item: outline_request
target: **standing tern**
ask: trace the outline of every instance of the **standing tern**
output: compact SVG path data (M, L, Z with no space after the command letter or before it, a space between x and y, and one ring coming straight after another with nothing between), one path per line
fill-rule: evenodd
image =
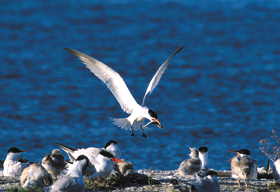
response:
M190 155L191 159L187 159L183 161L180 165L178 170L180 175L183 176L195 175L196 174L201 170L201 160L199 158L198 150L195 148L193 148L189 147L191 151Z
M208 156L208 148L206 147L200 147L199 150L199 157L202 163L202 165L201 170L203 171L207 171L209 169Z
M42 160L42 166L52 175L54 179L57 179L57 176L61 174L63 171L66 165L64 156L62 155L59 149L54 149L51 154L47 154Z
M27 152L27 150L21 150L15 147L13 147L8 150L6 158L4 162L4 176L7 176L20 177L22 172L24 169L32 164L36 163L34 162L30 162L27 160L20 157L20 154L24 152Z
M100 148L92 147L87 148L75 149L59 143L55 142L57 144L68 154L70 161L72 157L76 158L80 155L85 155L88 157L96 157L98 156L100 151L103 150L105 150L109 152L115 157L119 159L121 155L121 152L117 141L111 140L107 142L104 148ZM114 169L118 172L120 172L118 168L117 167L117 162L113 162L114 166Z
M278 183L280 183L280 159L276 159L278 160L274 161L273 165L272 174L274 180Z
M121 76L115 71L103 63L87 55L77 51L67 48L63 48L65 49L79 58L86 66L93 73L108 87L119 103L123 111L131 115L126 118L111 118L112 122L123 129L127 130L131 129L131 136L135 137L133 130L138 130L140 129L142 133L142 137L147 137L143 131L143 129L147 129L147 126L151 124L156 124L160 128L164 128L161 124L156 113L150 109L145 106L143 106L145 101L146 96L151 94L152 92L159 83L160 79L168 65L171 59L185 47L181 47L166 60L159 68L156 73L153 77L149 84L143 99L142 106L137 103L130 92ZM142 127L145 118L151 121L146 125Z
M66 192L84 192L85 190L85 183L83 177L84 174L86 169L89 164L89 160L86 156L82 155L80 156L79 156L69 168L69 170L67 174L63 177L59 178L51 187L45 188L47 192L56 192L61 191Z
M53 183L53 179L51 174L47 172L47 170L42 166L38 164L33 164L28 167L24 169L22 173L20 178L21 186L27 189L30 188L34 187L34 185L41 188L52 185Z
M241 149L237 151L230 150L226 150L237 154L237 156L235 156L230 160L228 160L232 162L231 163L232 177L236 179L237 179L239 187L241 187L240 184L240 179L244 180L247 189L248 186L246 182L246 180L251 179L257 179L257 168L258 164L257 161L251 158L251 154L249 150L247 149Z

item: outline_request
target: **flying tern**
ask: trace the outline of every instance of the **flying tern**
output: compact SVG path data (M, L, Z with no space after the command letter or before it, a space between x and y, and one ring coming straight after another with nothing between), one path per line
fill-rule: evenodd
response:
M20 154L24 152L27 152L27 150L21 150L15 147L13 147L8 150L6 158L4 162L4 176L7 176L20 177L22 172L24 169L32 164L36 163L34 162L30 162L27 160L20 157Z
M236 179L237 179L239 187L241 187L240 184L240 179L244 180L246 187L248 187L246 180L251 179L257 179L257 168L258 164L256 160L252 159L250 151L247 149L241 149L237 151L230 150L226 150L237 154L237 156L235 156L230 160L228 160L232 162L231 163L232 177Z
M158 119L158 115L152 110L144 106L145 98L150 95L155 88L158 84L171 59L185 47L181 47L166 60L159 68L156 73L153 77L149 84L143 99L142 105L140 105L136 102L125 83L121 76L115 71L103 63L85 54L75 50L67 48L63 48L65 49L79 58L86 66L93 73L108 87L119 103L123 111L131 115L126 118L111 118L112 123L126 130L131 130L131 136L135 137L133 130L138 130L140 129L142 133L142 137L147 137L143 131L143 129L147 129L147 126L151 124L156 124L160 128L164 128ZM145 118L150 121L147 125L143 126Z

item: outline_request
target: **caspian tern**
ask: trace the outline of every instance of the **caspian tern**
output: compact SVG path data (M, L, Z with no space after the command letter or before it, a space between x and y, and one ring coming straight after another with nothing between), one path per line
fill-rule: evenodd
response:
M53 184L53 179L51 174L47 172L47 170L42 166L38 164L33 164L28 167L24 169L22 173L20 178L21 186L27 189L30 188L34 187L34 186L42 188L45 187L49 186Z
M95 178L100 177L98 178L108 177L111 173L113 169L113 162L121 162L121 160L117 158L114 157L110 152L103 150L102 149L96 157L88 156L87 156L89 160L89 164L86 170L85 171L85 176L88 178ZM70 167L72 166L70 163Z
M159 68L156 73L153 77L149 84L143 99L142 106L137 103L130 92L121 76L115 71L103 63L83 53L67 48L63 48L65 49L79 58L86 66L93 73L108 87L119 103L123 111L131 115L126 118L111 118L112 122L123 129L127 130L131 129L131 136L135 137L133 130L138 130L140 129L142 133L142 137L147 137L143 131L143 129L147 129L147 125L153 124L157 124L158 128L164 128L161 124L156 113L150 109L145 106L143 106L147 95L150 95L157 85L158 85L159 81L171 59L185 47L181 47L166 60ZM145 118L151 121L146 125L142 127Z
M27 150L21 150L15 147L13 147L8 150L6 158L4 162L4 176L7 176L20 177L22 172L24 169L32 164L36 163L34 162L30 162L27 160L20 157L20 154L24 152L27 152Z
M198 176L196 181L190 181L191 185L191 191L202 192L221 192L220 185L217 176L217 172L212 170L206 173L206 178L200 179Z
M62 155L59 149L54 149L51 154L47 154L42 160L42 166L52 175L54 179L57 179L57 176L61 174L63 171L66 165L64 156Z
M120 158L121 154L120 147L119 149L118 143L117 141L111 140L109 141L108 141L104 147L104 148L91 147L85 148L76 149L71 147L69 147L63 144L55 142L55 143L59 145L61 149L63 149L66 153L70 153L74 158L76 158L80 155L83 155L96 157L99 153L101 150L105 150L111 152L114 157L119 158Z
M83 178L84 172L89 164L89 161L87 157L83 155L80 155L69 168L69 170L67 174L63 177L60 178L50 187L44 189L48 192L68 191L66 192L84 192L85 190L85 183Z
M257 161L251 158L251 154L249 150L247 149L243 149L236 151L230 150L226 150L237 154L237 156L235 156L230 160L231 162L232 177L236 179L237 179L239 187L241 187L240 184L240 179L244 180L246 187L248 187L246 180L251 179L257 179L257 168L258 164Z
M121 155L121 152L117 141L111 140L109 141L108 141L104 147L105 148L99 148L93 147L85 148L75 149L59 143L55 142L57 144L68 154L70 160L73 160L71 159L72 157L76 158L80 155L85 155L88 157L97 157L99 153L101 150L105 150L109 152L115 157L119 159ZM117 167L117 162L113 162L114 166L114 168L118 173L119 171L119 169Z
M201 169L201 164L202 164L200 159L199 158L199 153L197 149L195 148L191 148L190 146L191 153L189 154L191 158L192 159L187 159L183 161L180 165L178 170L180 175L183 176L188 176L197 174Z

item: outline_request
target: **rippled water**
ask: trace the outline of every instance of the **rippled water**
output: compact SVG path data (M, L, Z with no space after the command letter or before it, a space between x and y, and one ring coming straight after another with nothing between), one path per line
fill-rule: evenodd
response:
M0 158L4 159L9 148L13 146L30 151L22 156L33 161L38 161L53 149L58 147L54 141L63 143L72 147L102 146L110 139L117 140L122 150L122 157L134 163L135 169L177 169L181 161L189 157L189 147L208 146L210 166L216 169L230 169L230 165L226 162L233 154L226 149L236 150L247 147L262 167L266 165L266 158L259 149L259 139L269 138L272 129L279 130L280 102L280 1L248 0L238 2L233 0L195 1L182 2L178 0L168 1L121 1L109 0L104 2L86 1L26 1L4 1L0 8L0 28L1 63L0 67L1 105L0 111L1 133ZM135 132L136 138L131 137L129 131L124 131L110 123L109 117L121 118L127 117L107 87L98 79L75 57L62 48L66 47L75 49L90 55L102 61L120 73L137 101L141 103L148 84L157 69L175 50L184 45L186 46L179 54L174 57L156 89L151 96L151 108L158 113L159 118L166 129L162 130L153 125L151 131L147 131L147 139L141 138L141 132Z

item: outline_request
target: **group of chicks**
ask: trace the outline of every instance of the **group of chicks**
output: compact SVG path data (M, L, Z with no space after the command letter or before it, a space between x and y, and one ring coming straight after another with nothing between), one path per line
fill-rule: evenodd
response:
M208 147L200 147L198 151L196 148L190 148L191 152L190 154L191 159L187 159L182 162L179 167L178 171L181 176L186 176L195 175L197 179L196 181L191 181L192 189L196 189L193 191L206 192L211 192L209 191L217 192L221 191L218 179L217 178L217 172L213 171L214 170L209 169L208 158ZM229 160L231 163L231 174L232 178L237 179L238 184L241 188L240 180L244 180L246 188L248 187L246 180L251 179L257 179L258 175L258 165L257 161L252 158L249 149L241 149L237 151L230 150L226 150L233 153L238 154ZM276 182L280 183L280 159L274 161L273 166L272 174L273 178Z
M21 150L15 147L9 149L4 164L4 176L20 177L21 185L25 188L30 188L35 185L51 192L58 191L82 192L85 191L85 185L84 178L105 178L109 176L113 170L121 174L125 174L129 170L134 170L132 163L120 159L121 153L117 141L111 140L102 148L91 147L87 148L75 149L59 143L55 143L68 154L70 161L66 161L59 149L54 149L51 154L47 154L42 160L41 165L35 162L30 162L19 155L27 150ZM205 191L213 191L217 192L221 191L216 171L210 169L208 161L208 147L200 147L199 149L195 148L191 148L190 159L183 160L178 169L178 173L182 176L196 176L196 180L190 182L194 191L204 192ZM228 151L238 154L231 159L231 165L232 177L237 179L240 188L240 180L244 180L246 187L248 187L246 180L251 179L257 179L257 170L258 164L251 156L249 149L242 149L237 151L229 150ZM276 181L280 183L280 160L276 160L273 166L273 176ZM66 168L68 170L66 174L58 178Z
M198 191L202 192L207 191L213 191L217 192L221 191L218 179L217 178L217 172L209 169L208 156L208 147L200 147L198 151L196 148L190 148L191 152L190 154L191 159L187 159L182 162L179 167L178 171L181 176L186 176L195 175L197 179L196 181L191 181L192 186L193 190L194 188ZM246 181L248 179L257 179L257 170L258 164L253 158L252 160L250 152L248 149L242 149L237 151L229 150L227 151L233 152L237 154L237 156L235 156L230 160L231 162L232 177L237 179L240 188L240 180L244 180L246 187L248 187ZM202 177L206 176L206 178Z
M27 150L21 150L15 147L9 149L4 164L4 170L3 172L4 176L20 177L21 184L25 189L31 188L35 185L38 187L43 188L47 191L51 192L60 191L81 192L85 191L85 186L84 177L89 178L98 178L108 177L114 169L121 174L124 174L128 169L134 170L133 166L131 163L124 160L120 160L121 153L117 141L111 140L105 144L105 148L98 148L92 147L79 149L75 149L59 143L57 143L68 155L70 161L66 161L59 149L54 149L51 154L47 154L42 160L41 165L35 162L30 162L19 155ZM66 169L68 169L67 174L58 178L58 176Z

